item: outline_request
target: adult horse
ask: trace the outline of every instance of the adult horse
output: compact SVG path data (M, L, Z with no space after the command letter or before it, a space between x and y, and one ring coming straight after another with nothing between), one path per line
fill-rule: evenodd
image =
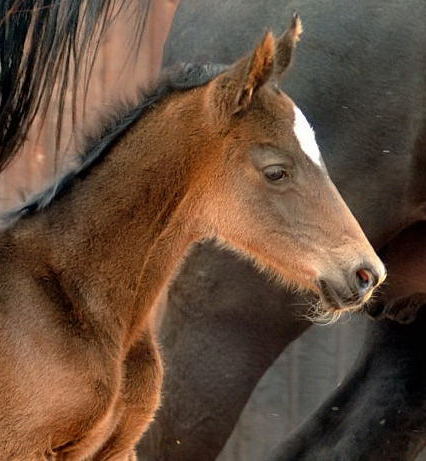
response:
M394 314L423 304L426 283L424 262L425 228L420 223L426 218L425 93L425 37L423 23L425 4L420 0L380 2L343 0L339 2L302 0L289 3L283 0L225 2L216 0L202 1L186 0L178 10L166 55L166 64L207 59L227 63L244 50L266 26L279 27L278 18L296 8L304 16L306 33L298 54L296 67L285 81L285 88L304 108L313 122L331 175L376 248L386 247L391 261L389 283L376 312L387 307ZM213 460L221 450L258 379L288 343L307 327L292 317L296 300L289 294L272 287L252 269L228 254L211 246L197 249L172 289L162 331L165 357L170 357L163 404L153 425L143 441L143 460ZM417 338L406 347L409 336L394 345L392 337L401 338L399 325L371 325L366 342L366 352L376 348L378 362L388 349L406 363L402 371L392 371L392 360L385 360L377 374L371 368L365 367L365 379L379 389L393 389L386 377L395 376L404 383L397 393L387 392L386 411L391 414L401 409L406 440L417 434L411 430L420 427L422 407L414 412L413 404L425 396L424 381L417 376L419 363L411 358L416 344L421 344L421 329L413 328ZM408 445L400 444L396 451L395 431L387 433L388 424L374 426L377 437L366 437L372 426L362 418L352 419L347 415L366 440L361 453L373 452L390 438L389 449L402 457ZM336 420L322 420L316 436L320 447L322 430L333 430ZM357 448L352 446L345 459L359 459ZM329 444L323 459L333 459L333 445ZM304 431L303 444L309 445L309 433ZM355 397L362 402L366 387ZM382 402L374 399L376 408L379 412ZM416 399L406 398L411 391L416 394ZM378 347L375 335L383 339Z
M134 446L149 424L159 403L162 369L156 344L152 337L148 316L159 295L176 271L192 243L213 237L254 261L279 280L316 292L329 311L359 309L386 276L386 270L328 177L312 130L301 111L276 85L289 65L302 28L298 16L294 16L290 28L277 39L269 32L250 54L227 68L211 66L187 66L170 73L145 100L134 107L118 109L96 138L87 138L88 147L79 166L21 208L4 216L0 245L1 273L0 391L1 395L0 452L2 459L26 460L52 458L65 459L134 460Z

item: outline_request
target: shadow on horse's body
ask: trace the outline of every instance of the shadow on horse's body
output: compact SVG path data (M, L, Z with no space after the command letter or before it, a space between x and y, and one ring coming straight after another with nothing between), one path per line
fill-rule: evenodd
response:
M297 56L297 70L286 79L284 88L299 101L312 118L332 177L376 248L386 249L390 275L382 301L375 306L379 313L385 308L393 316L409 303L421 303L426 290L425 261L426 233L424 227L411 227L426 219L425 37L423 19L426 7L422 0L379 2L325 1L299 0L290 4L283 0L223 2L219 0L199 1L186 0L178 10L166 53L166 64L207 58L219 62L231 62L267 25L277 26L281 14L296 8L305 18L306 35ZM307 328L307 324L295 319L294 312L300 299L283 290L273 287L244 262L211 246L197 249L170 291L169 306L161 332L168 370L165 382L165 398L155 421L142 442L143 460L213 460L222 449L256 383L286 345ZM400 388L400 394L387 393L387 412L397 411L402 400L403 415L395 420L404 423L398 441L388 425L371 426L361 418L351 421L351 414L347 415L348 432L355 426L366 442L352 449L345 459L359 460L359 453L377 453L378 444L389 443L389 449L403 460L407 444L398 443L403 438L420 443L415 428L423 431L426 415L421 419L409 399L403 400L411 390ZM396 357L406 360L407 367L398 378L414 385L413 392L426 394L417 361L410 358L415 348L393 345L392 332L398 337L404 326L378 323L370 327L365 348L378 347L370 338L382 334L383 342L377 352L378 359L390 343ZM376 373L359 363L366 371L365 379L377 388L386 381L386 367ZM334 430L333 421L316 421L323 433ZM381 402L369 400L371 412L380 411ZM321 431L309 453L315 453L315 447L321 448ZM329 445L323 459L333 459L333 447ZM389 375L394 377L391 361L387 361ZM421 328L413 328L417 335L420 344ZM303 443L309 444L309 433Z
M228 68L211 66L187 66L170 75L144 103L114 120L87 152L80 167L24 207L3 217L4 230L0 243L1 274L0 387L0 458L24 461L47 458L68 461L86 459L118 461L135 459L134 445L146 429L159 402L162 373L161 362L148 320L149 311L179 266L192 242L214 238L247 256L278 279L291 281L296 287L315 291L332 314L341 308L358 310L386 275L385 269L329 178L310 127L300 110L276 85L289 64L301 31L300 19L294 15L290 28L278 39L268 32L252 53Z

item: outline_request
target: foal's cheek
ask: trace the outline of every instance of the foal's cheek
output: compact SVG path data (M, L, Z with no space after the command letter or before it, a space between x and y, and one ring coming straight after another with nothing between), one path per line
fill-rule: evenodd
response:
M265 191L264 182L260 172L255 169L252 165L246 163L241 166L236 167L232 175L232 193L233 197L240 205L244 209L256 207L264 199ZM224 186L223 182L219 182L220 192Z
M297 196L291 188L291 186L285 185L269 193L269 200L273 208L282 221L287 225L297 221L303 221L303 205L299 201Z

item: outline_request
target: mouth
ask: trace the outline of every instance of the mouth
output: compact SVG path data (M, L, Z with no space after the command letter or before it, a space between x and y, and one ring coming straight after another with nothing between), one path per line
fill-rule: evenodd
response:
M357 310L361 310L366 300L364 299L360 300L358 297L353 294L348 296L339 294L331 285L320 279L319 284L320 298L321 302L324 309L332 312L339 311Z

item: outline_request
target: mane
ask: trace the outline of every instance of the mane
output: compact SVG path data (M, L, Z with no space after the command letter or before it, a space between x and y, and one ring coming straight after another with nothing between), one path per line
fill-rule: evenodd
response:
M55 198L57 198L72 187L75 179L81 179L88 175L92 167L102 161L110 151L112 147L130 127L159 102L169 95L175 92L181 92L205 85L225 70L227 66L214 64L204 64L200 65L188 64L183 64L165 71L154 89L148 93L141 91L138 104L130 106L121 102L110 114L103 116L103 120L97 130L99 134L95 137L89 134L83 134L82 146L86 146L85 152L77 157L77 166L57 179L43 191L34 195L21 207L7 212L0 216L0 231L11 227L21 217L31 215L49 206Z
M45 118L51 95L56 86L59 91L57 107L59 120L61 120L61 108L69 94L74 99L76 95L77 82L84 83L86 89L100 44L107 29L115 21L118 14L130 8L134 22L134 48L138 49L143 38L147 17L151 7L152 0L137 0L130 2L122 0L13 0L0 0L0 41L2 48L0 55L0 170L4 169L22 147L32 123L36 115ZM61 133L61 123L57 123L56 133L57 141ZM72 109L74 115L76 108L74 102Z

